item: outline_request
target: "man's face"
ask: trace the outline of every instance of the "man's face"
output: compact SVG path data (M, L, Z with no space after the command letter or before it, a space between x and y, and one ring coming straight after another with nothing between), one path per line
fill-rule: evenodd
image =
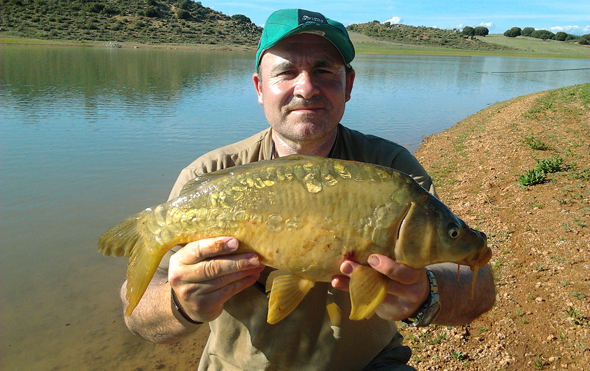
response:
M325 38L311 34L298 34L285 39L264 53L260 63L259 74L255 74L253 78L258 96L258 102L263 105L266 117L269 123L282 140L298 143L320 141L332 137L344 113L345 103L349 100L354 78L354 72L346 73L344 63L338 50Z

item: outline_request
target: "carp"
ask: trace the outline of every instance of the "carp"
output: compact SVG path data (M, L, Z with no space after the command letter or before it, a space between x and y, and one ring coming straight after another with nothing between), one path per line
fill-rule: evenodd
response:
M351 312L349 318L355 320L369 318L386 296L387 278L369 266L366 259L372 254L381 254L414 268L421 268L434 263L449 262L470 266L475 272L489 261L492 253L484 233L471 229L439 200L424 189L409 176L393 169L370 164L303 155L293 155L272 160L261 161L208 173L196 178L185 185L178 198L143 211L126 219L103 234L99 239L99 251L106 255L129 257L127 276L128 281L126 294L129 304L125 315L130 315L140 300L165 253L174 246L209 237L232 236L241 241L237 253L256 252L263 264L277 269L281 274L272 275L267 322L274 324L286 317L300 302L316 282L330 282L333 276L341 274L339 267L346 258L362 264L354 272L350 280Z

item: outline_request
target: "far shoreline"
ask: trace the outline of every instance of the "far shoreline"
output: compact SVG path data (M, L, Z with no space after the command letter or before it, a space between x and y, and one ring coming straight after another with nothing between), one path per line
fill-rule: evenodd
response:
M557 55L519 50L511 51L499 51L485 50L481 51L456 49L437 47L427 47L414 45L396 44L371 40L361 41L353 39L357 54L379 54L402 55L438 55L442 56L507 57L530 58L577 59L590 59L590 47L588 57L582 57L575 55ZM38 39L4 35L0 34L0 46L35 46L113 48L134 49L156 49L210 51L239 51L256 52L256 46L250 45L224 44L149 44L126 41L122 42L114 41L80 41L49 39Z

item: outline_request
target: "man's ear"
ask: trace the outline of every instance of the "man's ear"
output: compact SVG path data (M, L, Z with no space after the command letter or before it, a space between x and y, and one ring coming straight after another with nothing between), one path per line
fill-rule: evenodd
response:
M346 93L345 97L347 103L351 98L351 92L353 87L355 76L355 71L353 70L346 74L346 85L345 90L346 88Z
M254 73L252 77L253 82L255 87L258 99L258 103L263 106L263 101L262 84L262 80L258 73Z

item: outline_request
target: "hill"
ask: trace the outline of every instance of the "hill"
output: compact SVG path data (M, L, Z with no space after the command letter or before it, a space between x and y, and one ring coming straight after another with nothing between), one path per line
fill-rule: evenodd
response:
M81 41L134 42L149 44L167 43L176 44L203 44L242 45L255 46L261 34L262 29L251 22L249 18L243 15L235 15L231 17L191 0L58 0L0 0L0 28L4 37L12 36L41 39Z
M483 50L504 51L515 50L509 46L487 43L481 39L473 38L467 38L458 30L446 30L429 27L418 27L400 24L381 23L377 21L358 24L353 24L347 27L349 31L380 40L406 45L426 47L443 47L453 49L479 51Z
M527 53L533 56L570 57L590 59L590 46L586 45L581 45L568 42L553 40L544 40L537 38L523 36L513 37L506 37L500 34L491 34L484 37L475 37L480 40L490 44L498 44L518 50L523 53Z
M256 47L263 28L257 26L246 16L240 14L229 16L205 6L199 1L185 0L0 0L0 43L53 44L95 44L117 46L129 44L162 45L185 45L189 47L210 48L252 49ZM347 27L358 53L399 53L512 56L527 57L590 58L590 47L552 40L546 41L524 37L511 38L498 35L479 36L467 38L458 30L445 30L429 27L418 27L374 21L360 24L353 24Z

